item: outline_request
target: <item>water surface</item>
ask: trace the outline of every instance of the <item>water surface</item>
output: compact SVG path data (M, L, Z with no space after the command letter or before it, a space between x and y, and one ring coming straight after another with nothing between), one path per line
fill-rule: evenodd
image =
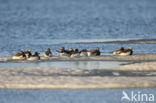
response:
M40 103L131 103L127 100L121 101L121 97L123 96L122 92L124 91L130 96L132 91L133 92L137 94L138 94L138 91L141 94L148 94L146 95L152 94L155 96L156 96L156 92L155 94L156 89L155 88L151 89L128 89L110 90L0 90L0 102L3 103ZM146 102L144 103L155 103L155 101L153 102L144 101ZM133 103L137 103L135 102L130 102Z

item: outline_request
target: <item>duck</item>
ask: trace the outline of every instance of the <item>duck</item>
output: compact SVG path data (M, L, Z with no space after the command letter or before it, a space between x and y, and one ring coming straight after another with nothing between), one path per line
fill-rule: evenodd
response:
M29 48L28 50L24 52L26 56L26 58L30 57L32 54L31 50Z
M70 52L74 52L73 48L70 48L69 50Z
M38 55L41 53L35 52L34 55L29 56L27 59L28 60L40 60L40 56Z
M16 54L12 56L12 60L13 59L19 60L26 59L26 56L24 52L22 50L21 52Z
M70 55L71 58L76 57L80 57L79 50L77 49L74 50L76 51L71 52L71 57Z
M58 51L60 56L66 56L70 57L71 55L71 51L67 50L66 51L64 47L62 47L61 46L60 51Z
M100 52L99 48L94 49L96 50L91 50L87 52L88 54L88 56L100 56L101 52Z
M121 52L124 51L124 47L122 47L119 49L114 51L113 54L114 55L120 55Z
M80 56L88 56L87 51L87 49L85 48L80 51Z
M119 55L124 55L125 56L129 55L133 55L133 50L130 46L127 50L121 51Z
M52 57L52 53L50 49L51 48L47 48L47 50L44 54L44 57Z

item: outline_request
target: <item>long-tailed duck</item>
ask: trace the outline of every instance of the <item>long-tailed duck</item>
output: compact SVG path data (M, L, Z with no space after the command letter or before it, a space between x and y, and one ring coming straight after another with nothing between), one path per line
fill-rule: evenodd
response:
M88 54L88 56L100 56L101 52L100 52L99 48L94 49L96 50L91 50L87 52Z
M58 51L60 56L71 56L71 51L67 50L66 51L64 47L62 47L61 46L60 51Z
M124 47L122 47L119 49L114 51L113 54L114 55L120 55L121 52L124 51Z
M24 52L22 50L21 52L16 54L12 56L12 59L26 59L26 56Z
M88 56L87 49L85 48L80 51L80 56Z
M73 48L70 48L69 50L70 52L74 52Z
M76 51L71 52L71 57L70 55L71 58L76 57L80 57L79 50L77 49L74 50Z
M33 56L32 54L29 58L26 59L29 60L40 60L40 57L38 52L35 52Z
M52 55L52 53L49 47L45 53L44 52L44 57L51 57Z
M132 55L133 53L133 51L131 47L128 48L128 49L121 52L120 53L119 55Z
M30 57L32 54L31 50L30 49L24 52L26 56L26 58Z

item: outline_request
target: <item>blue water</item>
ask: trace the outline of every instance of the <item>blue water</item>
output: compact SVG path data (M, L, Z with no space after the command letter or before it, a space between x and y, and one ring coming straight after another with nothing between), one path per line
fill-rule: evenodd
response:
M122 91L125 91L128 95L130 98L132 92L135 94L143 94L147 94L149 97L149 94L156 96L156 92L155 94L156 89L155 88L153 89L128 89L110 90L0 90L0 103L155 103L155 99L154 97L154 102L151 102L147 101L139 102L123 100L123 101L121 100L122 96L123 96ZM138 97L137 95L136 97ZM145 100L145 98L143 99Z
M82 48L93 49L97 47L101 47L102 55L110 55L114 49L118 49L121 45L126 47L131 46L134 48L134 53L138 54L141 53L156 53L156 46L153 44L144 45L130 44L126 45L120 44L100 44L96 43L91 45L92 44L63 44L62 41L87 40L94 40L96 39L105 40L114 39L112 40L121 39L149 39L156 38L156 12L155 14L156 6L156 0L23 0L0 0L0 57L7 57L12 55L22 50L32 49L34 51L38 51L42 53L46 50L46 48L50 47L55 55L57 55L56 50L58 50L60 46L65 46L67 49L72 47L82 49Z

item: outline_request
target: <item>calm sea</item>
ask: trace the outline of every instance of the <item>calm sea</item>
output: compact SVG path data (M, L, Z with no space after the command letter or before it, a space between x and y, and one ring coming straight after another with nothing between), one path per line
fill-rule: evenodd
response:
M3 103L155 103L156 99L155 101L156 92L155 94L156 89L122 89L117 90L0 90L0 102ZM124 100L120 99L124 96L123 93L124 91L132 101L128 101L127 99ZM155 97L152 99L151 100L151 95ZM141 96L144 95L143 97Z

